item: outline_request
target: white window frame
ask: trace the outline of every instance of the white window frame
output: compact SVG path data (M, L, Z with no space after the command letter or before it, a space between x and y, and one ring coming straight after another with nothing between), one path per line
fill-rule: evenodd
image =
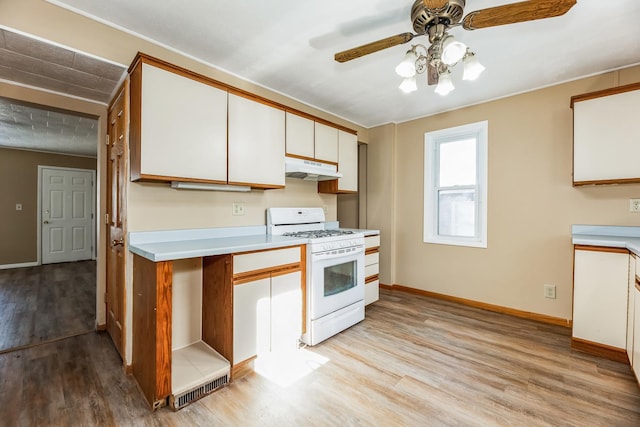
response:
M425 133L424 150L424 201L423 242L430 243L463 246L482 248L487 248L487 224L488 138L488 120ZM445 236L438 234L438 198L437 177L439 173L439 163L438 148L441 144L470 138L474 138L476 142L476 187L460 186L460 188L475 188L475 211L476 215L475 224L475 235L471 237Z

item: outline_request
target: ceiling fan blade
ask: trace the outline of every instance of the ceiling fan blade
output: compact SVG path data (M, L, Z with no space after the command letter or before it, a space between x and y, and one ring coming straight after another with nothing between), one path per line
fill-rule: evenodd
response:
M462 25L464 29L471 30L489 27L529 21L553 17L563 15L576 4L577 0L531 0L473 11L464 17Z
M342 63L354 59L391 47L409 42L415 36L411 33L404 33L393 36L360 46L355 48L340 52L334 55L335 60Z

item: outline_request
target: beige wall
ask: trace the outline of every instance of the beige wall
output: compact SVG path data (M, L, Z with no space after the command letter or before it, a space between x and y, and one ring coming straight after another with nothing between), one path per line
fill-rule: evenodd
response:
M37 192L38 166L53 166L96 170L96 158L68 156L30 151L0 148L0 203L0 266L18 264L33 263L37 262ZM22 210L18 212L15 208L17 203L22 204Z
M569 106L570 96L640 81L640 67L635 67L404 123L370 129L368 227L382 228L381 279L382 283L392 283L565 319L571 319L572 279L571 224L640 225L640 215L628 213L628 198L640 197L640 185L603 186L574 188L571 183L572 163L572 111ZM422 243L423 217L424 133L483 120L489 121L488 234L488 249L480 249ZM557 285L557 299L544 299L543 284Z

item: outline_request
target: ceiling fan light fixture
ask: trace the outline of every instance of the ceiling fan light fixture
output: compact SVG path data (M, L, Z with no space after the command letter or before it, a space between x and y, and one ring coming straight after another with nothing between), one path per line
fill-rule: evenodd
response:
M445 96L455 89L451 79L451 72L447 69L439 74L439 78L438 83L435 90L436 93L442 96Z
M395 69L396 72L400 77L407 78L415 76L416 72L416 67L415 63L417 58L417 55L414 49L410 49L406 54L403 60L399 63Z
M485 69L485 68L477 59L474 53L469 51L465 55L463 59L464 70L463 71L463 80L471 81L476 80L479 76Z
M464 43L457 41L454 37L450 35L446 35L442 40L441 59L444 63L448 65L452 65L456 63L461 60L467 51L467 47Z
M415 75L410 77L404 78L402 82L399 86L400 90L405 93L409 93L413 92L417 90L417 85Z

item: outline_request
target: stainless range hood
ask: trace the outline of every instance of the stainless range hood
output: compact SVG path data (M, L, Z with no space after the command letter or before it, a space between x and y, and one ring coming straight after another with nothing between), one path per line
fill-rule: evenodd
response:
M321 181L334 180L343 177L342 173L337 172L337 166L324 163L301 159L290 157L285 157L285 176L290 177L297 178L309 181Z

